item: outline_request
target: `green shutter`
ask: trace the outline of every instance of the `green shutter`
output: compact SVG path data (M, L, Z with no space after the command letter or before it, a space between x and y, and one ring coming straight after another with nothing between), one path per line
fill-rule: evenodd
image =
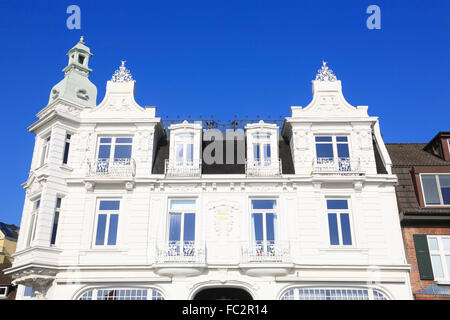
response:
M415 249L419 272L421 280L434 280L433 270L432 267L430 255L428 245L427 239L427 235L423 234L415 234L413 236Z

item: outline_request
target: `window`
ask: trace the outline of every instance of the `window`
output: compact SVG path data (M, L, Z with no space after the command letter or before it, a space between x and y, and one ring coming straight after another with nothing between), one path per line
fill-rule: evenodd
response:
M347 200L327 200L327 209L329 229L330 245L341 245L348 246L352 245L352 239L350 223L350 213Z
M44 141L42 149L41 161L41 165L45 164L46 161L48 157L49 152L50 144L51 137L49 135L48 137L44 139Z
M348 139L346 136L315 136L316 150L316 160L317 164L322 165L328 165L332 163L338 163L338 170L343 171L350 171L350 159Z
M253 157L255 165L259 165L270 166L271 162L271 152L270 135L265 135L257 134L254 136L253 151Z
M175 138L175 162L177 166L193 166L194 143L193 145L194 135L177 135Z
M61 198L57 198L56 202L56 206L54 216L52 231L51 235L51 239L50 243L51 245L55 245L57 232L59 219L60 213L61 202Z
M275 244L277 239L277 200L260 200L251 200L252 237L252 241L255 247L256 253L258 255L263 255L269 253L273 253Z
M434 278L438 280L441 279L450 280L450 235L448 236L429 236L427 237L432 266L433 270Z
M27 242L27 246L30 246L35 237L36 229L37 225L37 221L40 204L40 198L33 203L33 209L30 216L29 233L28 239Z
M164 300L164 298L160 291L155 289L141 288L118 288L120 289L112 288L106 288L104 289L95 289L84 292L79 298L78 300Z
M132 138L128 137L103 137L99 139L98 155L97 158L98 162L97 167L97 172L108 172L110 164L123 165L131 165L132 143Z
M425 204L428 205L450 205L450 174L421 174L422 187L424 196Z
M85 60L85 56L80 54L78 57L78 60L79 64L83 64Z
M196 200L184 200L178 199L176 200L170 200L169 215L169 231L168 235L169 247L169 255L183 255L190 256L194 255L195 249L195 212Z
M360 288L294 288L287 291L282 295L281 300L387 300L384 294L377 290L372 289Z
M8 291L8 287L6 286L0 286L0 299L2 298L6 298L7 296Z
M23 296L26 298L34 298L35 296L34 292L32 287L28 286L26 286L24 287Z
M69 151L70 145L71 136L70 134L66 134L65 144L63 158L63 164L67 164L68 160Z
M97 218L97 223L95 241L95 246L112 246L116 245L117 240L118 224L119 215L120 201L114 200L101 200L99 203Z

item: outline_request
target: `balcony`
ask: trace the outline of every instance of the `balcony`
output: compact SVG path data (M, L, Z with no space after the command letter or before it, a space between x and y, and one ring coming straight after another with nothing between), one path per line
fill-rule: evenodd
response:
M165 175L168 177L197 177L201 175L201 164L200 162L196 162L178 163L176 161L172 161L166 158L165 163Z
M241 266L245 271L247 275L254 276L278 276L285 275L289 272L289 268L293 267L291 260L289 244L288 242L275 241L277 242L269 241L258 241L250 244L246 244L242 246L242 261Z
M121 159L117 158L118 159L96 159L92 161L87 161L88 167L88 176L91 177L117 178L130 179L135 176L136 170L135 160L131 158L125 158Z
M157 252L155 269L157 273L161 275L174 276L174 275L181 276L192 276L200 274L206 265L206 252L205 245L194 241L168 241L168 242L157 246Z
M361 171L360 160L358 159L354 160L349 158L315 158L313 161L313 174L336 175L361 175L364 173Z
M282 166L281 159L275 160L265 159L267 160L246 160L246 172L247 176L255 176L259 177L270 176L274 176L281 175L282 171Z

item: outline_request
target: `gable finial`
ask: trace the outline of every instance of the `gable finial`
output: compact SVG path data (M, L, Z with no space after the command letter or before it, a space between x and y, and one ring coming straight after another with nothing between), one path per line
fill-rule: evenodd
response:
M126 60L121 60L121 65L118 70L115 71L111 79L112 82L128 82L133 81L133 79L129 69L126 68L125 65Z
M82 36L81 35L80 40L79 42L83 44L84 44L84 36Z
M327 63L326 61L322 61L322 68L318 70L315 80L324 81L336 81L337 79L332 70L328 68Z

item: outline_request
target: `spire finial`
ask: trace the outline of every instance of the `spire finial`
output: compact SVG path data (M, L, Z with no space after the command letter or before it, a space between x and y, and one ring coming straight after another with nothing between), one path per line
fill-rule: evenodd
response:
M126 60L121 60L121 65L118 70L115 71L111 79L112 82L128 82L133 81L132 74L131 76L130 70L128 70L125 66L125 64Z
M322 63L322 68L318 70L315 80L324 81L336 81L337 79L332 70L328 68L327 63L327 62L323 60Z
M81 35L80 40L79 42L83 44L84 44L84 36L82 36Z

